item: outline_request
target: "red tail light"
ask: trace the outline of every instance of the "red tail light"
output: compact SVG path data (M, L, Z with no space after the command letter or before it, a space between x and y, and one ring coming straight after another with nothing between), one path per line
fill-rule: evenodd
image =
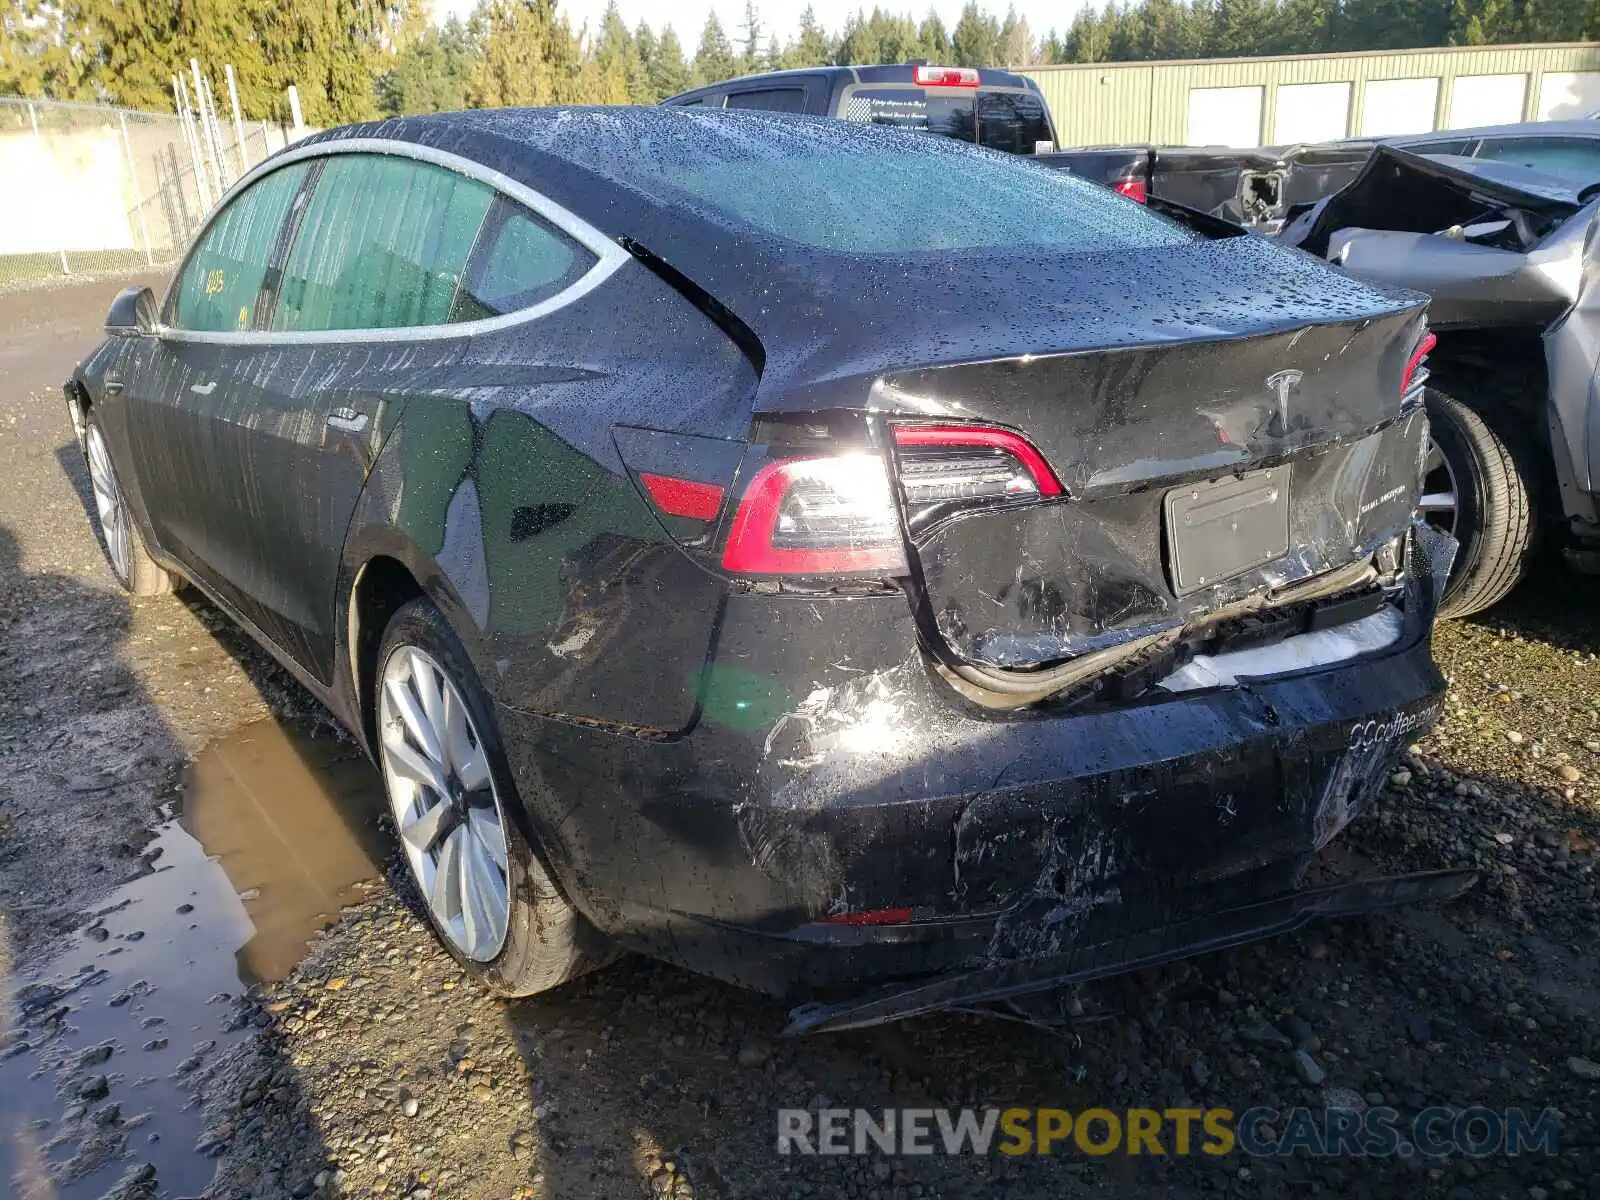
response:
M899 481L909 503L917 505L1006 498L1052 497L1062 495L1064 489L1042 454L1025 437L1012 431L982 426L946 424L896 426L893 437L899 449Z
M1404 373L1401 390L1402 397L1410 392L1417 373L1428 355L1437 346L1437 336L1430 330L1425 332L1410 356Z
M784 460L768 463L753 477L733 518L722 561L724 568L736 574L789 575L850 574L900 574L907 570L896 511L882 457L867 452L835 456Z
M1129 177L1117 181L1110 186L1114 192L1145 205L1148 201L1148 189L1144 180L1137 178Z
M962 67L918 66L914 68L914 83L924 86L964 87L977 87L981 84L978 69Z

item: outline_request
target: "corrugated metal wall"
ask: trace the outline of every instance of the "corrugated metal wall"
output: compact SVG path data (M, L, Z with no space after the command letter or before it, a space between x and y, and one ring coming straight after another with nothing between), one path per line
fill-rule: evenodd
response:
M1077 65L1021 69L1021 73L1037 80L1051 108L1063 147L1130 142L1180 145L1190 141L1191 92L1198 89L1261 88L1260 129L1252 144L1273 144L1276 139L1277 89L1284 85L1350 82L1346 132L1353 135L1363 130L1365 87L1370 80L1437 79L1433 128L1449 127L1454 83L1458 78L1500 75L1523 76L1522 111L1498 119L1535 120L1551 105L1542 81L1545 72L1587 76L1600 72L1600 43L1571 43L1197 61Z

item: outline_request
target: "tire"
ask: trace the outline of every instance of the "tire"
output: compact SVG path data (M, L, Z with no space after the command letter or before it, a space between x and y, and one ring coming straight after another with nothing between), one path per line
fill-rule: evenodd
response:
M619 954L565 898L527 839L516 788L494 723L491 704L460 643L438 609L424 598L401 607L389 624L381 643L371 699L376 720L375 750L408 870L437 937L458 962L493 992L509 998L546 991L612 961ZM418 782L417 755L429 760L426 732L419 738L417 721L433 733L434 747L456 746L419 774L443 780L451 798L440 800L438 786ZM492 908L495 875L500 877L506 909ZM440 828L451 829L430 848L419 844ZM469 877L483 885L472 892L481 907L468 898ZM500 827L502 864L494 842L495 823ZM500 940L491 936L497 919L505 921ZM464 706L465 727L457 723L456 702ZM453 807L455 815L434 819L435 812Z
M140 597L167 595L175 591L176 579L152 559L120 485L107 441L92 409L84 419L83 449L90 476L96 511L96 528L103 551L118 583L130 594Z
M1438 615L1442 618L1459 618L1487 609L1505 597L1520 581L1531 562L1537 527L1533 471L1515 436L1492 426L1481 414L1451 396L1430 388L1425 395L1434 455L1430 457L1423 515L1457 538L1458 549ZM1447 520L1441 508L1429 508L1426 497L1444 495L1438 490L1442 479L1453 485L1454 509Z

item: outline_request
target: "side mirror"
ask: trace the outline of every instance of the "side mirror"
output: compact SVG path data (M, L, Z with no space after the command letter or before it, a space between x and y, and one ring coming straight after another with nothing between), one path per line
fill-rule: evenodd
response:
M137 286L124 289L112 303L105 320L105 330L110 335L128 337L153 335L157 325L157 304L152 290L148 287Z

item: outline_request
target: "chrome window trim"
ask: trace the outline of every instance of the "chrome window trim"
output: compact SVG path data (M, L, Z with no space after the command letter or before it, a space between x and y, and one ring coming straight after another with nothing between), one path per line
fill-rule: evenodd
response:
M380 137L357 137L316 143L287 150L255 167L231 187L196 234L180 268L167 289L160 311L165 312L189 263L189 257L222 211L259 178L294 163L345 154L368 154L407 158L445 168L484 184L543 218L596 256L595 266L566 288L543 301L508 314L451 324L389 328L292 331L194 331L163 325L155 331L158 337L175 342L238 345L272 345L423 341L470 337L506 329L540 318L578 301L603 283L631 257L625 249L559 203L500 172L460 155L415 143Z

